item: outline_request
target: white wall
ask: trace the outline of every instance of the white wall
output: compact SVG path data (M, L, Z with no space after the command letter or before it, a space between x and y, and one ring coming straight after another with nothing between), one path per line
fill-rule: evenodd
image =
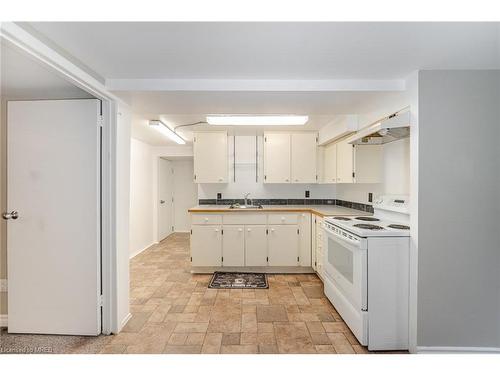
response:
M419 197L418 218L418 347L500 348L500 232L499 228L500 206L500 148L498 144L500 137L500 71L420 71L419 76L419 114L418 193Z
M150 246L155 242L154 237L154 229L153 216L155 216L156 211L153 206L153 180L152 147L144 142L131 138L130 189L130 256L133 256Z
M188 232L190 229L190 218L187 210L192 207L198 205L197 190L197 186L193 181L193 159L188 160L172 160L172 167L174 171L174 228L175 232Z

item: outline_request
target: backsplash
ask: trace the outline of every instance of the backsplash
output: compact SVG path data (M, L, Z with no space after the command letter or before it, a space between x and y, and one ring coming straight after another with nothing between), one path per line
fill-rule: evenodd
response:
M254 199L250 201L256 205L335 205L367 212L373 213L373 207L372 205L335 199ZM199 199L199 205L230 205L234 203L244 204L244 199Z

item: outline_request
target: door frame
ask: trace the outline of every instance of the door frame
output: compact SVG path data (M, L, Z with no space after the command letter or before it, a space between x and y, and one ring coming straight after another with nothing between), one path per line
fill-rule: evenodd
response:
M28 54L34 59L71 83L102 101L102 130L101 153L101 257L102 299L101 303L102 309L102 334L118 333L121 328L122 322L118 322L117 312L118 304L117 260L116 201L116 161L117 122L118 110L119 106L129 107L126 103L108 91L104 84L86 71L34 36L14 22L5 22L1 25L0 38Z

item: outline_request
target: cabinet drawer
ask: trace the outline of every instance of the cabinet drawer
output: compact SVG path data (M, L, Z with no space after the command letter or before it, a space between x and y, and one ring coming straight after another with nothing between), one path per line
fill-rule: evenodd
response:
M269 214L268 217L268 224L297 224L298 222L298 214L294 213L282 213L278 214Z
M228 213L223 215L223 220L224 224L243 225L247 224L250 225L259 225L259 224L263 225L267 224L267 218L265 213Z
M222 215L214 214L192 214L191 223L195 225L202 225L204 224L209 225L218 224L222 224Z

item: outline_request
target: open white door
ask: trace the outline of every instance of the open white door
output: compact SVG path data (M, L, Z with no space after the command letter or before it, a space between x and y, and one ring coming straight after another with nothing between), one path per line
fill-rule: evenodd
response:
M101 332L100 287L100 129L99 125L100 101L93 99L81 100L60 100L16 101L8 103L8 170L7 193L8 211L18 211L18 219L9 218L7 230L8 266L8 331L12 333L64 334L73 335L97 335Z
M158 182L159 184L158 189L159 193L158 216L158 226L159 241L163 240L173 232L173 169L170 161L160 158L159 161Z

